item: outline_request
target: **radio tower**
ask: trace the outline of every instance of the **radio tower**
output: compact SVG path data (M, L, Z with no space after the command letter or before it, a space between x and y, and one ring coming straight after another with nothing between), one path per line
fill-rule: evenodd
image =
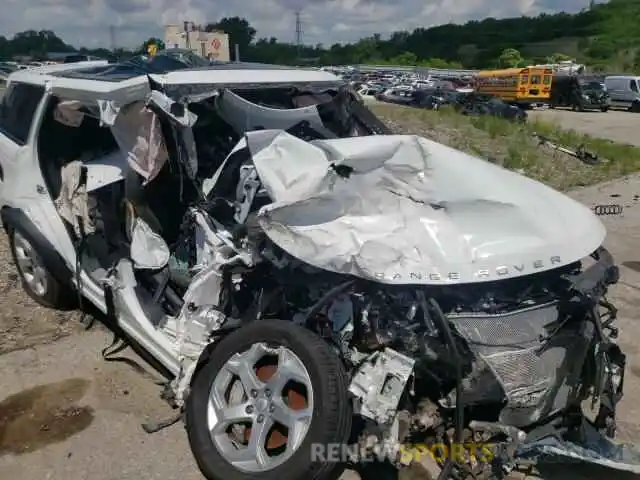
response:
M302 38L303 32L302 27L301 14L301 10L295 10L295 16L296 22L295 20L296 41L298 61L300 61L301 54Z

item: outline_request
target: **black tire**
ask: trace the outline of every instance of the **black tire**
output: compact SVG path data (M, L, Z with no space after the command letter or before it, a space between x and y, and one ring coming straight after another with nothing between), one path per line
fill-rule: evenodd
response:
M605 113L608 112L609 108L608 106L606 107L602 107L600 108L601 112Z
M10 247L13 260L24 290L31 298L39 304L48 308L67 310L74 307L76 298L72 289L55 278L45 266L40 253L36 250L34 242L26 235L15 229L10 227L7 232L8 234ZM18 258L18 249L23 249L25 243L30 247L36 261L39 262L43 272L45 287L44 291L37 291L26 278L26 274Z
M310 331L288 321L276 320L257 321L230 334L216 345L202 368L196 373L185 407L185 419L187 432L192 452L201 471L207 480L250 480L259 478L265 480L314 480L337 479L345 469L344 463L313 461L312 444L331 445L346 444L350 436L353 411L348 391L348 379L340 359L324 340ZM265 472L251 473L237 469L220 454L211 438L206 419L210 392L215 378L219 371L234 354L245 351L254 344L262 342L287 348L300 358L308 372L314 392L312 420L305 438L298 450L285 463Z
M640 102L638 101L634 101L636 102L633 102L630 108L630 111L634 113L640 113Z

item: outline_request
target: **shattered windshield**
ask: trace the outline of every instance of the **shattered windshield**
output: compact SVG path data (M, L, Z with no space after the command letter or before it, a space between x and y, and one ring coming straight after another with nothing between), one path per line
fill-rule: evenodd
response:
M593 81L583 84L583 88L587 90L598 91L604 91L605 89L604 85L601 83L596 81Z

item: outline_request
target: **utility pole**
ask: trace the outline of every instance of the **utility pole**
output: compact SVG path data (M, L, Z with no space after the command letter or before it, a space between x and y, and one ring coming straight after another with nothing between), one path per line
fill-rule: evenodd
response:
M302 36L303 34L301 18L301 10L295 10L295 28L296 38L297 54L298 60L300 63L301 57Z
M191 27L192 28L194 24L193 23L193 22L188 21L184 21L184 33L185 37L186 49L191 50L191 45L190 32L189 28Z
M115 26L110 24L109 28L110 42L111 51L115 53L116 48L115 31Z

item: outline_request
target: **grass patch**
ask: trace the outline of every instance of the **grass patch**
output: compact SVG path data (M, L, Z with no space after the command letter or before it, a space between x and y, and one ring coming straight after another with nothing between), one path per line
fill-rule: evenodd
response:
M436 112L380 103L371 106L372 110L397 133L419 135L442 143L517 171L560 190L566 190L573 187L589 185L616 178L640 171L640 148L593 137L573 131L563 130L554 124L533 120L524 125L519 125L494 117L466 117L447 108ZM608 162L601 165L589 166L567 155L544 146L540 146L533 133L543 135L555 142L572 149L584 145L586 149L595 153Z

